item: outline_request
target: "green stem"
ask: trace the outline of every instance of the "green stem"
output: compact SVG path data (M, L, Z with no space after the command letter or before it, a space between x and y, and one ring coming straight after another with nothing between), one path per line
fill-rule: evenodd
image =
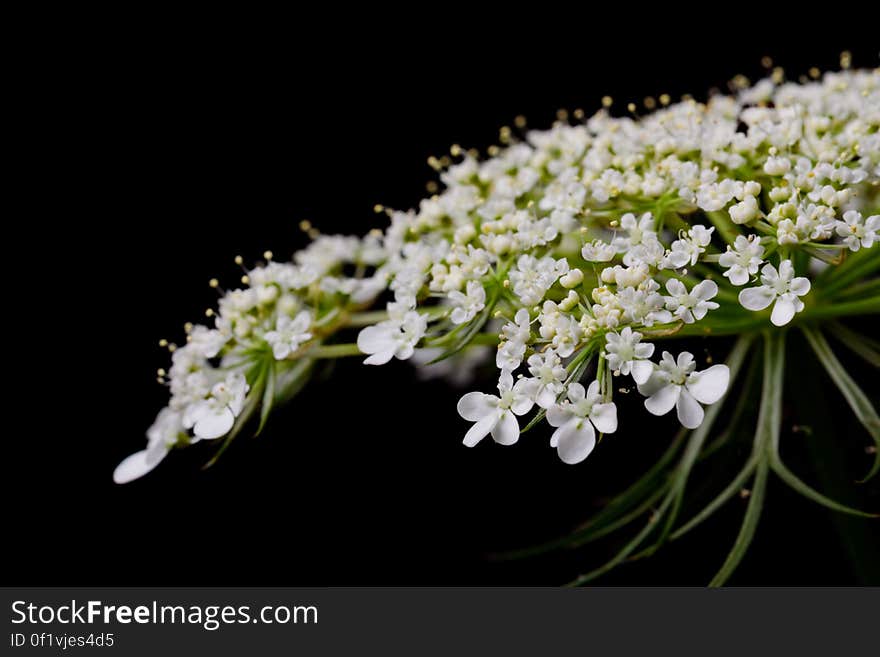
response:
M707 212L705 214L727 244L733 246L736 237L742 235L732 222L726 212L719 211Z
M379 311L369 311L350 314L345 326L355 328L369 326L387 320L389 317L387 311L383 310Z
M724 563L709 585L715 587L723 585L736 569L744 556L754 536L763 506L769 467L769 455L767 447L778 440L781 421L782 405L782 380L785 352L784 332L779 330L765 332L764 367L764 377L758 425L755 438L756 474L745 516L736 540Z
M303 354L299 354L299 356L310 358L334 358L363 355L356 344L352 343L346 343L344 344L322 345L314 347Z
M880 471L880 417L871 401L839 361L824 337L818 330L808 327L804 327L803 331L812 348L852 410L874 441L876 454L873 465L863 481L867 481Z

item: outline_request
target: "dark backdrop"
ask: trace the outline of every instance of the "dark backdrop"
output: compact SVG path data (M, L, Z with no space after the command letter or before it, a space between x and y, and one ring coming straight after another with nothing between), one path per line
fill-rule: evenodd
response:
M643 471L669 441L675 423L645 422L634 404L619 433L577 468L559 463L544 430L528 434L514 447L460 445L467 426L454 411L460 391L439 383L417 384L407 363L367 369L355 359L340 363L326 381L316 382L256 440L244 435L215 467L201 471L212 450L205 445L174 454L155 473L126 487L113 486L110 473L121 458L144 446L144 431L167 397L153 377L169 360L156 343L162 337L181 340L184 321L198 321L216 296L206 283L214 275L231 286L240 273L231 261L237 253L254 262L266 248L282 259L305 244L296 224L307 218L326 232L365 232L381 219L371 212L375 202L405 209L419 202L432 175L425 158L444 153L452 142L484 148L497 139L497 128L524 113L533 127L548 127L558 108L594 110L606 93L621 105L660 93L702 95L740 73L759 76L761 55L770 55L794 77L814 66L834 67L842 48L854 50L855 65L876 65L876 47L840 33L822 40L733 38L682 26L663 32L626 33L617 25L560 16L539 27L524 17L514 26L414 22L407 29L371 24L344 34L333 24L300 22L279 34L191 25L185 30L125 31L78 39L43 60L33 86L46 100L35 104L31 173L46 181L22 218L39 233L15 252L30 261L17 270L30 301L28 326L41 336L16 374L23 383L9 410L24 422L5 436L14 450L4 482L6 579L16 584L558 584L603 561L618 543L612 540L584 552L522 562L493 564L484 555L565 533ZM754 547L732 581L739 584L848 584L877 579L876 560L855 567L841 529L877 539L866 522L845 523L773 482ZM604 581L623 584L704 584L719 567L735 536L745 504L737 498L697 533L651 560L618 570ZM851 455L843 474L850 479L863 473L865 437L849 419L837 422L837 439ZM791 435L791 465L815 481L805 449ZM849 500L877 508L876 486ZM835 418L848 418L830 386L826 395Z

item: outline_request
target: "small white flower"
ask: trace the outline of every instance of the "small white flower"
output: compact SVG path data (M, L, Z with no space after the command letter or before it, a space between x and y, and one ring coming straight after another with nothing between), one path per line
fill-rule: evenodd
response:
M777 176L785 175L791 168L791 163L789 159L784 157L776 157L770 156L765 162L763 169L768 175Z
M514 293L519 296L523 304L529 306L538 304L543 298L545 294L559 278L568 272L569 266L565 258L557 259L550 257L538 259L528 255L522 255L517 261L517 267L508 272Z
M202 357L207 359L214 358L219 352L229 339L229 334L220 331L216 329L210 329L201 325L196 325L192 330L189 336L189 343Z
M729 208L729 214L733 222L737 224L745 224L756 218L760 212L756 199L752 196L746 196L742 201L734 205Z
M196 439L216 439L228 433L233 426L236 418L241 412L249 386L241 373L235 372L228 375L226 379L214 385L208 398L196 402L187 407L183 415L182 423L185 428L192 429Z
M560 313L553 325L553 334L551 340L551 344L553 348L560 357L566 358L572 355L579 343L584 332L577 319L571 315L566 313Z
M532 394L532 386L528 380L520 379L514 386L512 375L509 371L503 370L498 383L499 396L478 392L467 393L458 401L457 410L462 418L475 423L465 435L463 442L467 447L473 447L490 433L496 442L503 445L510 445L516 443L519 437L519 424L515 416L527 414L534 405Z
M676 279L671 279L667 282L666 287L671 296L666 297L666 308L685 323L690 324L705 317L708 311L719 308L719 304L710 300L718 294L718 286L714 281L708 280L701 281L688 292L686 286L680 281Z
M427 317L415 311L408 311L400 315L361 330L356 341L361 352L371 355L364 361L365 364L380 365L387 363L392 357L402 360L406 360L412 356L416 345L424 335L427 329Z
M729 368L725 365L715 365L701 372L696 372L693 356L690 352L681 352L676 361L670 353L664 351L661 361L646 383L638 386L639 392L647 397L644 404L647 410L654 415L661 416L676 408L679 421L685 428L694 429L700 426L704 417L702 405L709 405L718 401L726 392L729 382Z
M604 434L614 433L617 428L617 410L614 402L603 402L600 394L598 381L593 381L587 390L579 383L573 383L569 386L566 399L560 404L552 406L547 412L547 419L550 426L557 427L551 438L551 447L556 447L560 459L567 464L575 464L585 460L595 446L596 440L595 429Z
M610 332L606 334L606 356L609 366L612 370L626 376L631 374L634 380L639 384L645 383L653 371L653 365L648 359L654 354L654 345L650 343L641 343L642 334L632 330L628 325L618 333Z
M563 288L571 290L579 285L583 282L584 277L583 270L575 268L571 270L566 274L560 278L560 283Z
M781 262L778 270L771 264L766 264L761 271L761 277L762 285L742 290L739 295L739 302L744 308L754 311L760 311L774 303L771 319L772 323L777 326L782 326L790 322L796 313L804 309L804 303L798 298L805 295L810 291L811 283L806 277L794 277L795 272L791 261L787 259Z
M563 382L566 376L566 370L556 352L550 348L541 354L534 354L527 361L529 372L534 377L533 398L540 408L547 409L554 405L557 397L563 390Z
M738 181L734 181L726 178L719 183L710 183L701 185L696 198L697 205L702 209L708 211L716 211L720 210L728 204L741 189L742 183Z
M582 257L588 262L607 262L613 259L617 252L613 245L601 240L596 240L592 242L584 244L581 250Z
M663 263L666 268L678 269L688 264L695 265L699 258L711 241L711 237L715 227L707 228L701 225L695 225L683 236L672 243L671 250L666 256Z
M143 476L155 468L165 457L184 431L181 412L166 407L159 413L154 422L147 432L148 445L146 449L135 453L124 459L115 469L113 475L114 483L123 484Z
M502 328L501 335L503 339L496 354L496 365L499 369L512 371L518 368L522 361L526 350L526 346L530 339L530 316L527 309L519 309L514 318L514 322L509 322Z
M292 319L288 316L279 316L276 322L275 329L264 334L266 341L272 348L275 359L280 360L286 359L290 354L298 349L300 345L310 339L313 335L309 331L312 322L310 312L304 309Z
M751 276L757 274L759 268L763 261L764 248L761 244L757 235L751 235L747 237L740 235L735 240L733 248L728 245L726 252L719 257L719 263L721 267L727 268L723 275L728 278L733 285L740 286L746 284Z
M843 221L836 222L836 231L838 235L844 238L843 242L848 246L851 251L857 251L861 248L871 248L875 242L880 241L880 215L869 216L863 223L862 216L859 212L851 210L843 214Z
M613 239L612 244L618 253L623 253L640 244L657 241L657 234L654 229L655 225L652 213L646 212L637 221L633 213L627 213L622 216L620 220L620 224L627 234L626 236L618 236Z
M456 307L455 307L450 316L452 323L457 325L466 323L472 320L476 315L480 311L485 307L486 293L484 287L479 281L472 280L467 282L466 289L466 294L456 290L449 293L448 297Z

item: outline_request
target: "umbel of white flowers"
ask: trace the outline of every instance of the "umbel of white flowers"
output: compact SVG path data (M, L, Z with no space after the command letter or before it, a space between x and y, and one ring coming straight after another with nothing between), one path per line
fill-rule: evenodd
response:
M455 165L434 160L446 188L408 212L389 212L390 226L362 237L318 236L289 263L267 262L249 271L243 287L223 294L211 326L190 327L187 343L173 352L171 371L159 373L170 388L170 400L147 433L148 445L116 468L115 481L127 482L153 469L173 447L233 436L257 407L263 415L308 372L315 359L364 352L368 364L450 357L459 378L494 344L498 394L471 391L458 402L458 413L472 424L463 441L471 447L488 435L507 446L520 439L520 417L533 411L552 427L551 444L567 464L586 459L602 435L617 431L616 377L631 378L649 413L660 416L674 409L682 425L691 429L703 422L704 406L718 402L730 384L725 365L699 369L692 353L664 351L656 361L654 342L678 335L706 335L722 325L745 321L756 330L784 326L824 301L810 290L823 268L836 266L849 253L873 248L879 239L880 73L876 70L828 73L819 81L799 85L766 79L733 95L669 105L640 119L612 117L605 109L574 125L562 120L548 130L527 132L483 161L454 146ZM342 343L355 326L361 329L354 346ZM383 295L384 312L363 313Z

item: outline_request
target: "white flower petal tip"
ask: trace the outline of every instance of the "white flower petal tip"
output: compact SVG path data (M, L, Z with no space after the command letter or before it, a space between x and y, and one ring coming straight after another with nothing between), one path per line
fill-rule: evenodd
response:
M779 327L784 326L790 322L794 317L796 313L795 303L791 300L780 297L775 303L771 315L771 321L774 325Z
M702 424L704 417L704 412L702 407L687 389L682 389L676 404L677 416L683 427L690 429L696 429Z
M700 403L708 405L716 403L726 392L729 385L730 371L727 365L719 364L697 373L692 374L687 384L687 388L690 392Z
M639 385L644 384L647 382L653 372L653 364L649 361L638 361L633 364L631 371L632 378Z
M740 291L738 299L741 305L748 310L755 311L760 311L765 309L772 303L775 298L773 291L768 288L762 286L757 288L748 288Z
M125 458L115 469L113 473L113 481L117 484L125 484L142 477L152 471L164 458L167 454L169 450L145 450L147 449L135 453Z
M585 460L594 449L596 442L595 431L590 421L577 418L573 419L555 431L551 440L551 445L556 447L559 458L566 464L575 465Z
M681 386L671 385L666 385L659 390L643 402L645 407L652 415L661 416L666 414L672 410L678 400L681 390Z

